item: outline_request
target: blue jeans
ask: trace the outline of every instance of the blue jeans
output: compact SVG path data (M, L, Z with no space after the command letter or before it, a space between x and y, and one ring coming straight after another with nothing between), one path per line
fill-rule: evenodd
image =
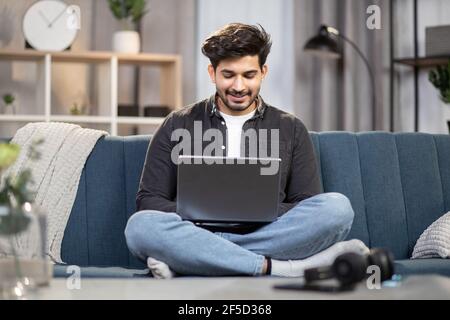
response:
M304 200L273 222L262 227L250 233L242 234L214 232L198 227L191 222L182 220L177 214L150 210L139 211L129 218L125 231L126 241L129 249L136 256L145 261L148 256L164 262L176 273L187 275L216 276L233 275L261 275L265 257L282 260L304 259L325 249L337 242L344 240L350 231L354 217L354 213L348 198L339 193L323 193Z

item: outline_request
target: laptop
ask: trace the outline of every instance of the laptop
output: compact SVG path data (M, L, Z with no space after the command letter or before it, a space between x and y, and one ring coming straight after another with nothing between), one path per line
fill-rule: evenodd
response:
M180 156L178 161L177 204L177 212L182 219L200 223L220 224L240 223L262 224L274 221L278 215L280 180L280 158L239 158L204 156Z

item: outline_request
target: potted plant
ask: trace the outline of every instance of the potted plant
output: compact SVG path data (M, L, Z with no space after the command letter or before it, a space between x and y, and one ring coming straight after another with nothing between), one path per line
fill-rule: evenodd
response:
M1 253L7 255L2 260L2 277L0 277L0 298L16 298L21 299L25 297L28 289L32 289L36 284L33 279L27 276L21 266L21 261L15 247L17 243L15 237L31 228L32 223L37 221L38 217L33 215L35 211L33 207L34 192L30 190L29 186L32 181L31 170L26 167L19 171L16 175L8 174L4 176L6 169L14 164L18 157L21 150L19 145L11 143L0 143L0 237L6 239L9 245L9 250ZM26 157L31 161L39 159L40 155L35 146L43 142L41 139L33 142L28 151ZM40 228L40 238L42 241L45 236L45 230ZM8 273L10 260L12 263L13 273ZM12 259L8 260L10 254Z
M121 30L114 33L113 38L113 51L125 53L138 53L140 50L140 35L136 30L139 22L143 16L147 13L146 6L146 0L108 0L109 6L115 18L119 20L121 28Z
M10 113L15 114L15 107L14 103L15 99L14 95L7 93L8 94L4 94L2 98L4 106L3 109L4 107L3 113L5 113L6 114L12 112Z
M84 115L85 113L85 106L81 106L76 102L75 101L72 105L72 106L69 111L71 115Z
M30 172L29 168L23 171L14 179L9 176L7 177L2 177L3 171L13 164L16 160L20 152L20 148L17 144L4 143L0 143L0 177L4 178L1 184L0 191L0 235L8 235L20 233L22 231L26 228L28 222L27 218L20 209L23 204L31 200L32 193L28 191L27 186L31 178Z
M441 101L445 104L450 104L450 60L447 66L438 66L434 69L429 71L429 81L439 90L440 96ZM449 131L450 133L450 120L448 120L447 123Z

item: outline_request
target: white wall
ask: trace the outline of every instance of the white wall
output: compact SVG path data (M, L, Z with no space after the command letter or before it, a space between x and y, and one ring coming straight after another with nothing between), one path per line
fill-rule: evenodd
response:
M307 72L315 62L301 52L305 40L315 33L317 21L321 20L334 24L332 12L343 8L349 12L349 19L360 14L365 15L364 6L372 1L365 1L358 12L352 11L356 0L237 0L148 0L150 13L143 20L143 50L150 52L181 53L183 57L183 87L184 105L209 96L215 91L206 72L208 61L201 53L201 44L208 35L225 24L230 22L261 23L272 36L273 42L272 51L268 57L269 75L263 86L261 94L267 102L302 117L311 130L335 130L339 110L319 108L316 96L327 103L334 95L322 93L322 88L337 79L334 72L323 72L319 81L314 81L309 77L315 75ZM110 50L111 37L117 25L104 0L65 0L71 3L79 4L82 9L82 28L73 46L73 50ZM35 81L38 69L31 63L12 63L2 61L0 65L0 94L12 91L18 96L18 108L24 113L43 113L36 105ZM88 97L96 90L90 86L90 73L86 66L60 65L54 75L55 89L52 94L55 109L62 113L67 113L72 100L79 98L83 90ZM450 106L442 103L439 99L437 90L428 82L428 69L421 69L419 85L420 131L434 133L448 133L445 120L450 119ZM414 131L414 93L412 68L396 65L395 80L395 131ZM0 41L10 38L9 49L23 49L21 21L26 8L35 0L0 0ZM395 57L411 57L413 53L413 20L411 0L396 0L395 33ZM425 26L450 24L450 0L419 0L419 54L425 55ZM152 70L145 70L141 75L141 104L156 100L159 91L155 84L158 75ZM361 103L355 101L354 107L345 112L345 127L352 129L347 122L355 121L368 115L359 111ZM130 102L133 81L127 81L132 77L122 77L120 102ZM383 97L378 97L387 105L388 79L383 79ZM381 1L382 12L386 16L387 1ZM384 62L380 70L387 73L389 69ZM383 31L387 26L387 17L383 16ZM383 116L386 122L389 116L385 106ZM388 37L383 34L383 41L388 42ZM383 50L383 62L388 57ZM296 67L301 77L295 77ZM319 71L325 69L321 61ZM1 133L7 124L2 124ZM355 130L366 129L355 126ZM360 83L366 83L365 77Z
M440 133L449 133L446 121L450 119L450 104L445 104L440 101L438 91L428 80L428 70L425 69L420 72L419 85L420 89L419 94L419 130L423 132ZM425 28L429 26L442 25L450 25L450 1L446 0L422 0L418 2L418 13L419 11L418 26L419 56L425 56ZM450 38L450 34L447 36Z
M446 105L440 101L438 92L428 80L428 73L430 69L422 67L419 71L419 131L431 133L449 133L446 122L450 119L450 105ZM414 131L414 81L413 68L396 66L396 95L395 99L396 131ZM425 28L429 26L444 25L450 25L450 1L446 0L418 0L418 42L419 56L425 56ZM395 19L395 57L412 57L414 54L413 19L413 1L409 0L397 0Z

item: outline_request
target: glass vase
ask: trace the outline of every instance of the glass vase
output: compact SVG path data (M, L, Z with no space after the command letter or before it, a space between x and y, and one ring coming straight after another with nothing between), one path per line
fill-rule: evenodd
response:
M2 258L0 263L4 265L0 268L0 283L2 299L32 299L37 293L38 286L48 285L52 274L51 265L46 255L46 217L40 208L27 202L22 208L9 208L3 209L3 215L0 215L0 233L2 237L2 244L4 248L8 248L6 257Z
M16 113L16 107L14 103L6 103L8 104L4 104L2 109L2 113L6 115L15 115Z

